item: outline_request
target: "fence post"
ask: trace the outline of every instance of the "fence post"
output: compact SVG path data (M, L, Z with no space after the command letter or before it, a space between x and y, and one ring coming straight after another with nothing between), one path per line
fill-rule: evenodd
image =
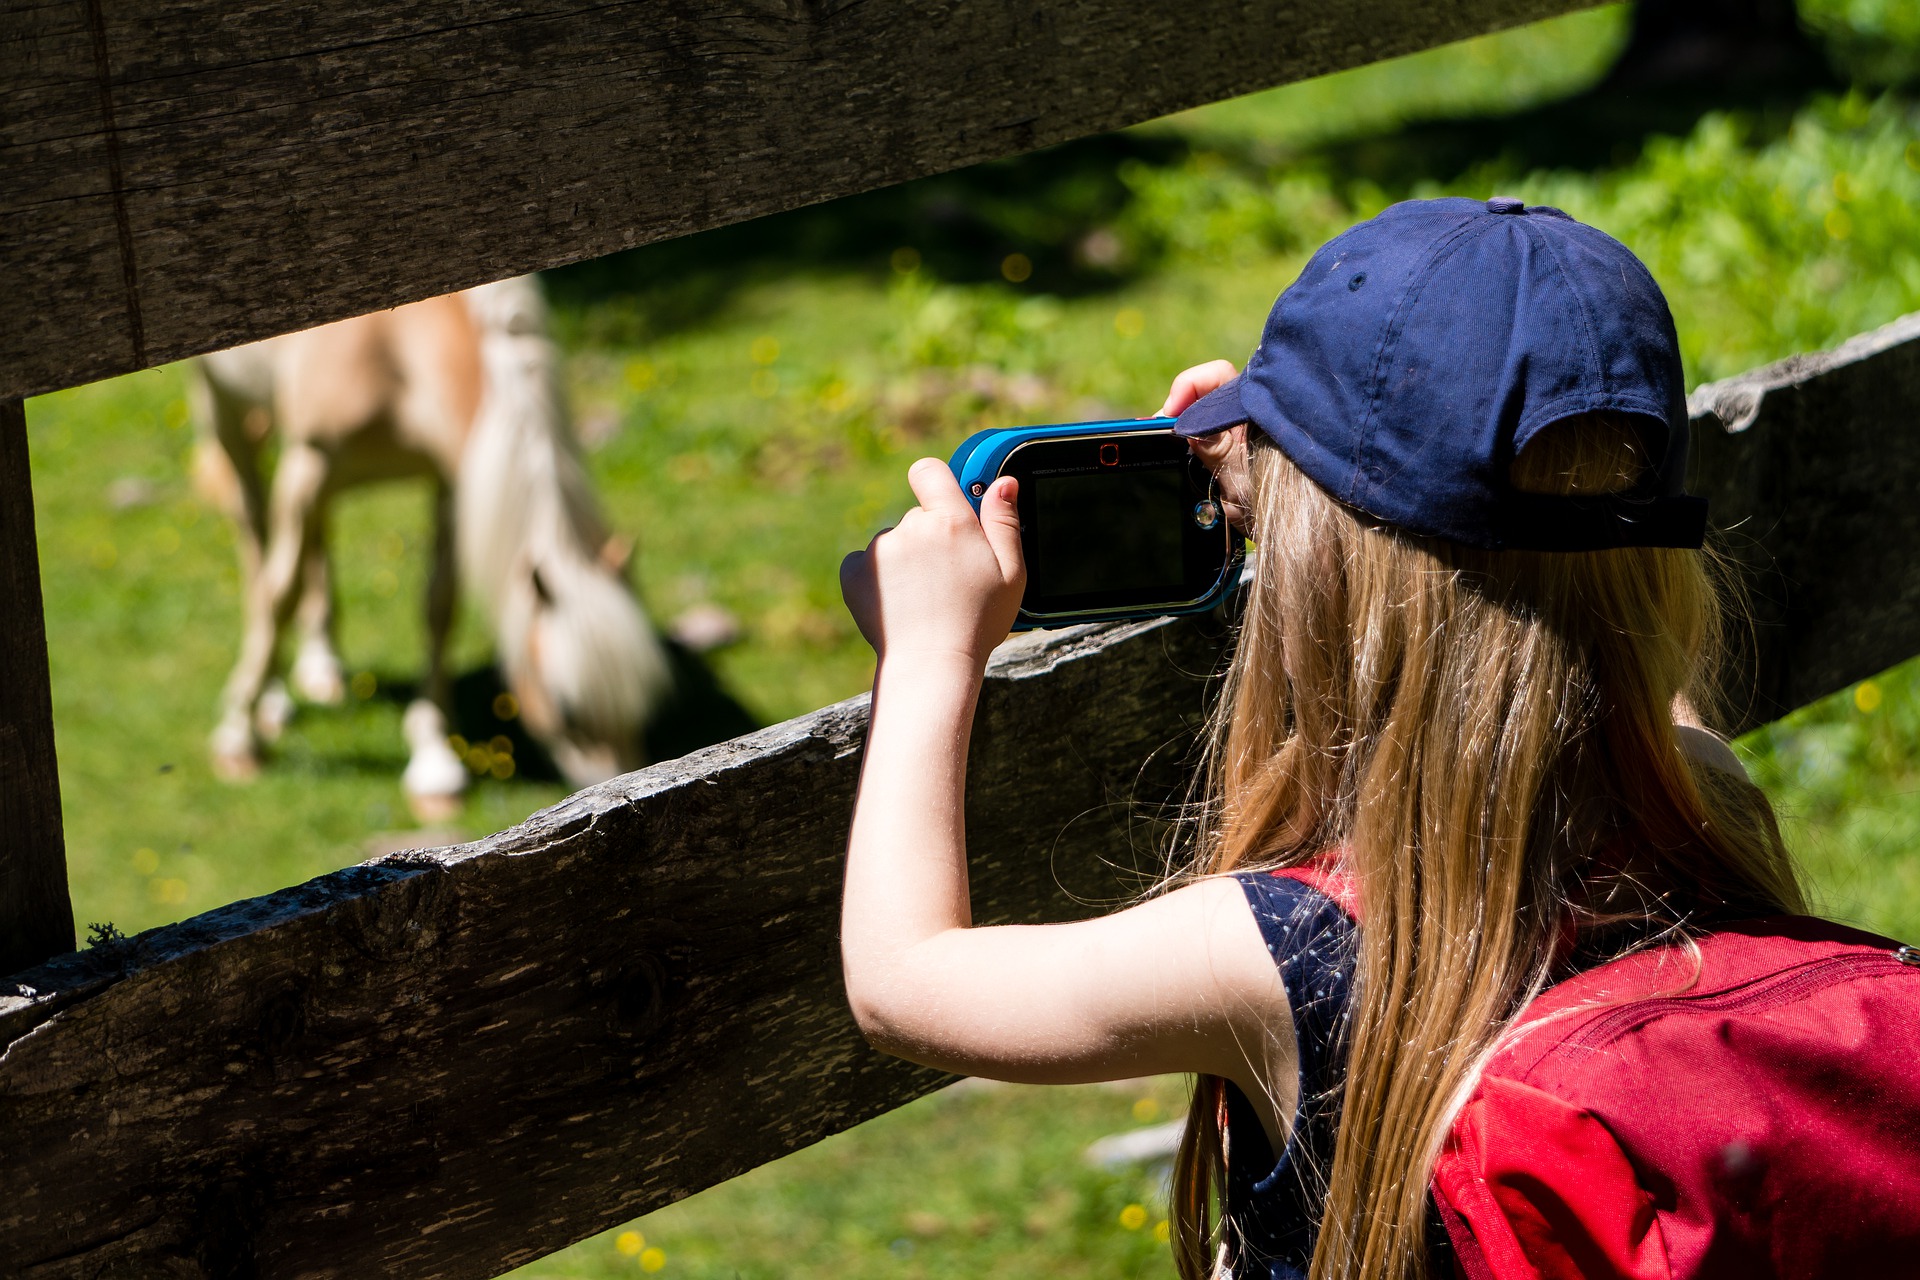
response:
M52 718L48 662L29 470L24 403L19 400L0 401L0 975L17 972L74 948L72 912L67 880Z

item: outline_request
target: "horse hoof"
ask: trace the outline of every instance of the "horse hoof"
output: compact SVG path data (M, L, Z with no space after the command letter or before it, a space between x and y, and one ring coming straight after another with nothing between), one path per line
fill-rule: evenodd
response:
M260 763L258 757L250 753L227 753L213 752L210 757L212 770L216 777L228 783L247 783L256 779L260 771Z
M290 674L294 690L305 700L316 705L335 706L344 702L346 695L345 677L340 662L330 649L323 646L303 647L296 659Z
M262 742L277 742L295 713L294 701L283 682L276 680L266 686L256 704L254 718L255 731Z
M242 709L233 709L223 716L210 737L208 746L211 766L216 777L229 782L247 782L255 778L260 770L260 761L249 715Z
M415 820L424 826L431 826L451 821L460 815L464 807L462 794L457 793L443 794L407 794L408 806Z

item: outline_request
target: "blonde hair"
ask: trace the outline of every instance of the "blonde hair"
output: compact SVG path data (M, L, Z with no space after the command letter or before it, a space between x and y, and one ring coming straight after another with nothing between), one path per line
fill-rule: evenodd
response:
M1803 900L1765 799L1742 779L1687 759L1673 734L1676 695L1707 706L1720 643L1721 612L1705 554L1686 550L1632 548L1576 553L1478 550L1390 529L1331 499L1270 444L1252 448L1255 575L1210 743L1204 831L1192 875L1284 867L1331 855L1342 858L1365 906L1346 1040L1348 1067L1332 1168L1319 1171L1325 1207L1310 1273L1314 1280L1397 1280L1424 1275L1428 1178L1454 1113L1513 1017L1563 963L1570 924L1585 959L1622 952L1710 917L1801 910ZM1642 436L1633 418L1589 414L1541 431L1509 470L1515 487L1542 493L1613 492L1630 486L1642 469ZM1221 1081L1201 1076L1176 1168L1172 1210L1176 1262L1185 1280L1211 1275L1228 1242L1214 1209L1225 1175Z

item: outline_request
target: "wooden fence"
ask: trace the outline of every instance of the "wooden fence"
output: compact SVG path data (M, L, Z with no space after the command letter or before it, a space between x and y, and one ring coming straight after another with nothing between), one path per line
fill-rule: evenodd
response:
M868 1051L843 1006L835 938L839 864L866 713L861 699L593 788L487 841L394 856L72 955L60 837L22 419L17 402L0 414L0 936L16 974L0 994L0 1274L40 1277L487 1277L901 1104L944 1078ZM5 278L21 284L0 337L0 395L16 396L1127 123L1168 110L1577 7L1568 3L1147 4L1143 0L871 6L823 0L521 8L486 0L427 10L360 1L334 5L9 0L0 66ZM1920 321L1910 318L1826 356L1799 358L1697 392L1698 473L1753 588L1758 616L1733 703L1754 724L1920 650L1920 448ZM1205 622L1165 621L1028 636L997 657L978 713L969 808L976 914L984 921L1067 918L1124 898L1155 867L1154 818L1179 787L1222 637Z

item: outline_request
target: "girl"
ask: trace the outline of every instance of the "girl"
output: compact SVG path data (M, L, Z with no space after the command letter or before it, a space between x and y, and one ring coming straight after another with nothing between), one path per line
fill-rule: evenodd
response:
M958 1073L1059 1084L1185 1071L1199 1078L1173 1187L1174 1257L1182 1276L1398 1278L1453 1270L1429 1200L1435 1162L1481 1072L1531 998L1572 973L1718 922L1800 911L1802 898L1765 801L1690 709L1711 686L1720 619L1703 552L1704 502L1683 494L1687 423L1674 327L1658 288L1627 249L1557 211L1500 199L1407 202L1323 246L1277 304L1244 375L1222 360L1180 373L1163 408L1214 472L1231 517L1255 540L1244 618L1211 736L1202 831L1189 868L1156 897L1098 920L1038 927L970 928L962 800L971 713L986 659L1013 621L1024 581L1012 480L995 483L977 519L942 462L923 458L908 473L919 506L842 567L848 605L878 656L869 740L849 848L843 922L845 988L859 1026L882 1051Z

